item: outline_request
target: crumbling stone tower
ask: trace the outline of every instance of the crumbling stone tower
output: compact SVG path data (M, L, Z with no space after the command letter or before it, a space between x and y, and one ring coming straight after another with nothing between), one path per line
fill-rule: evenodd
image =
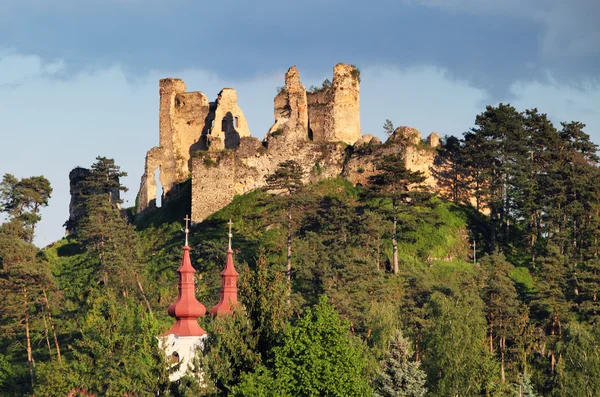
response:
M219 151L238 147L241 137L251 136L244 115L237 103L237 94L234 89L225 88L219 93L216 101L211 103L203 92L186 92L186 85L181 79L167 78L159 81L160 104L159 109L159 145L147 152L145 167L138 196L137 213L156 207L156 184L153 173L160 168L160 181L163 188L162 198L166 200L177 193L176 186L187 179L191 171L191 156L194 151L201 150Z
M354 66L341 63L334 67L332 85L324 86L315 91L307 92L300 80L300 76L296 66L292 66L285 75L285 86L276 96L274 102L274 111L275 121L267 136L267 141L273 136L283 136L289 141L342 142L352 145L361 138L360 115L360 83L359 70Z
M341 63L334 67L332 83L330 87L322 87L319 91L307 94L309 126L309 138L314 141L333 142L339 141L352 145L361 137L360 116L360 71L354 66Z

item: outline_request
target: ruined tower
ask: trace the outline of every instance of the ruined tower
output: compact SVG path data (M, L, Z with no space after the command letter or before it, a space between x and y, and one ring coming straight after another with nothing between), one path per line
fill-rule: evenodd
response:
M137 213L141 213L156 206L156 185L154 174L156 170L160 169L160 182L163 188L162 197L165 201L177 194L176 186L187 179L191 171L191 157L193 152L200 150L219 151L225 149L233 149L239 146L240 138L251 135L244 115L237 103L237 92L230 88L225 88L219 93L215 102L210 102L202 92L186 92L185 84L181 79L168 78L159 80L160 103L159 108L159 145L146 152L145 171L142 177L138 199Z
M321 142L342 142L352 145L361 138L360 115L360 71L354 66L341 63L335 66L331 86L324 86L316 91L307 93L309 128L309 138L314 141Z

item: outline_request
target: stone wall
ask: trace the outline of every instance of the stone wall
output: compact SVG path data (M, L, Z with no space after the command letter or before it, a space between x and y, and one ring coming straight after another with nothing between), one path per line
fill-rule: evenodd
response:
M360 84L359 71L355 66L340 63L334 67L333 80L330 87L324 87L316 92L307 93L308 107L309 129L312 140L328 142L344 142L351 145L360 139L361 135L360 118Z
M291 150L285 137L281 135L271 139L267 150L257 141L246 138L237 150L219 152L204 152L194 157L193 162L192 195L192 222L197 223L230 203L234 196L247 193L266 186L265 177L273 173L281 162L291 159L295 160L302 168L304 173L303 183L313 183L323 179L339 176L343 169L346 145L341 143L322 143L308 142Z
M217 151L237 148L242 137L250 136L248 125L243 113L237 103L237 94L234 89L226 88L219 93L216 102L210 102L202 92L186 92L186 85L181 79L168 78L160 80L159 85L160 102L159 111L159 146L153 148L146 153L145 170L140 183L137 212L142 213L156 207L156 189L155 172L159 168L159 176L162 187L162 199L166 201L178 193L177 186L188 178L192 169L192 153L199 150L210 150Z
M423 141L418 130L407 127L399 127L384 145L373 135L361 136L360 117L360 82L359 71L353 65L339 64L334 67L332 84L315 92L307 93L296 67L292 66L285 75L285 86L274 98L274 122L263 141L252 137L244 116L237 103L237 93L231 88L222 89L215 102L209 102L206 96L199 92L187 92L183 81L176 79L165 79L160 81L160 145L147 152L145 171L138 196L138 212L153 208L156 202L156 185L153 174L160 166L160 179L164 189L163 200L176 193L176 188L192 171L192 221L197 223L230 203L234 197L266 186L265 177L273 173L281 162L294 159L304 170L303 183L313 183L326 178L343 176L355 184L366 185L369 177L378 173L375 164L379 158L388 154L403 153L406 167L412 170L424 172L428 185L435 187L435 177L431 171L440 141L439 136L434 133Z
M304 142L310 139L308 127L308 114L307 95L305 87L301 83L299 73L296 66L292 66L287 72L285 76L285 86L276 96L274 100L274 114L275 122L269 130L266 138L267 142L272 136L284 135L290 142Z

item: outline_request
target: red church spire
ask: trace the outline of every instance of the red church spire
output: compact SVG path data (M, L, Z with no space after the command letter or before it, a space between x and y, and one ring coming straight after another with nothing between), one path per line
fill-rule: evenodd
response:
M219 303L210 309L209 313L214 316L220 316L230 314L232 314L232 307L238 304L237 297L237 280L238 274L235 269L232 255L233 253L231 243L232 235L231 231L232 225L231 219L229 222L229 247L227 251L227 258L224 270L221 273L222 283Z
M207 333L198 325L197 318L206 315L206 308L195 298L195 286L194 277L195 269L192 267L189 253L188 238L189 231L188 226L189 217L185 216L186 226L185 232L186 236L183 256L181 266L177 269L178 277L178 297L175 303L171 304L168 308L168 314L172 317L176 318L175 324L164 335L173 334L177 336L201 336Z

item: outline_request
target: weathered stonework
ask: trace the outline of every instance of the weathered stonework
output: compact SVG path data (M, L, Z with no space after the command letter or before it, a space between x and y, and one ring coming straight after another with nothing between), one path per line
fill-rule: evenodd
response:
M274 100L274 114L275 122L270 129L266 138L267 142L272 136L284 135L290 141L296 141L301 142L309 140L308 129L308 114L307 95L305 87L301 83L299 73L296 66L292 66L285 75L285 86L277 95Z
M178 193L176 188L178 184L186 180L191 172L191 154L198 150L210 150L217 151L238 148L241 138L250 136L248 126L242 111L237 104L237 93L232 88L225 88L219 93L216 102L210 102L202 92L186 92L186 86L181 79L168 78L160 80L159 87L160 100L159 113L159 146L147 151L144 174L142 178L138 197L137 213L143 212L156 207L156 184L153 173L160 168L160 181L163 188L162 199L167 200Z
M215 102L209 102L204 94L197 92L186 92L182 81L175 79L161 79L160 134L160 147L153 148L147 154L145 172L138 197L138 212L154 207L156 202L154 172L160 166L160 179L164 189L163 198L175 193L175 187L192 173L192 222L197 223L230 203L234 197L266 186L265 177L275 171L279 164L287 160L295 160L304 170L304 183L313 183L323 179L342 176L355 184L366 185L370 176L378 172L375 165L378 159L389 154L402 153L407 169L422 171L426 177L426 184L435 189L436 181L431 170L440 145L440 136L434 133L424 140L418 130L408 127L399 127L385 144L372 135L361 136L360 119L360 81L358 69L351 65L339 64L335 66L332 83L314 92L307 92L296 67L290 67L285 76L285 86L274 98L274 122L263 141L251 136L245 119L237 104L237 94L233 89L223 88Z
M324 87L318 91L307 94L309 126L309 138L314 141L335 142L339 141L351 145L361 138L360 115L360 79L358 69L354 66L340 63L334 67L333 81L330 87Z

